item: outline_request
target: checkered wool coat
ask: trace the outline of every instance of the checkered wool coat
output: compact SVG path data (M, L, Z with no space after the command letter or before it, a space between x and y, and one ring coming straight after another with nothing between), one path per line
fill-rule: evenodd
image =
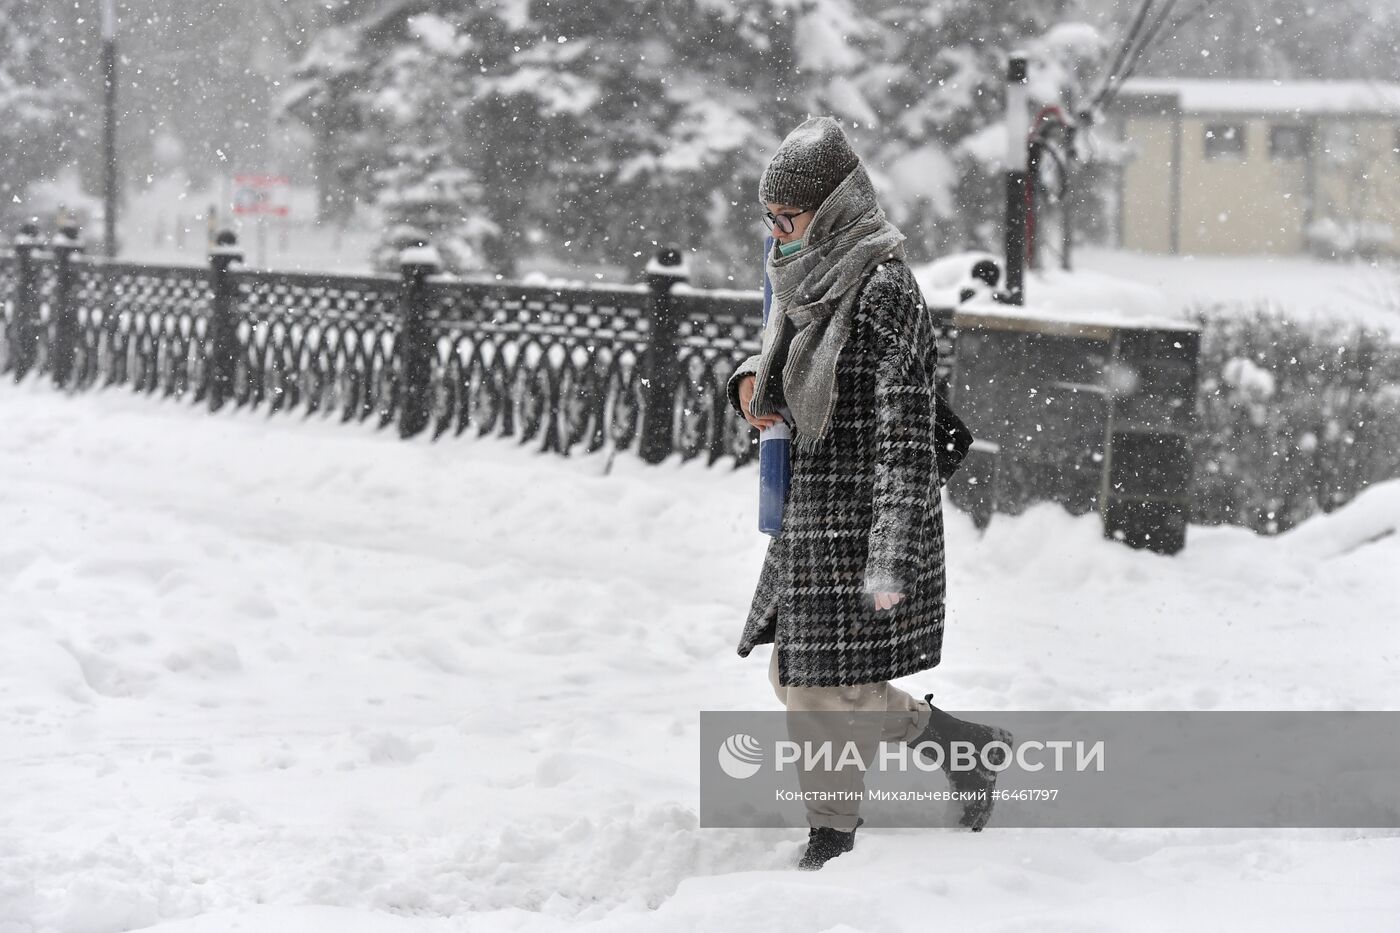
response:
M940 662L945 610L944 532L934 438L937 347L931 319L909 265L899 260L884 262L863 284L848 338L838 358L835 402L829 434L805 454L792 445L791 478L781 534L770 541L738 647L740 657L747 657L755 645L778 641L778 679L783 686L838 686L883 681L934 667ZM726 385L731 406L739 413L738 384L743 374L755 372L759 357L753 355L738 368ZM875 609L873 592L903 592L904 598L889 610Z

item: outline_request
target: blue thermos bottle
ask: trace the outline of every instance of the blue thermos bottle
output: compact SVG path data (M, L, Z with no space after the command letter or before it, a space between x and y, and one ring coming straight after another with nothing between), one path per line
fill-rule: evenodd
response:
M790 479L790 451L791 437L790 428L786 422L781 421L771 427L760 430L759 464L760 488L759 527L762 532L777 537L782 531L783 511Z
M784 507L790 482L791 444L790 412L785 406L780 409L784 419L771 426L760 430L759 457L760 490L759 515L759 530L771 536L778 536L781 532ZM772 303L772 288L766 272L767 259L773 248L773 237L768 237L765 242L763 304L763 322L766 327Z

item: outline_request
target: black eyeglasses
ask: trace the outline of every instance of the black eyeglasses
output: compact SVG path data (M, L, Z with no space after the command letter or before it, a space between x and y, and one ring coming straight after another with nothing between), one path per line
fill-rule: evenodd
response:
M776 228L780 232L786 235L795 232L794 219L812 210L808 209L796 213L788 214L775 214L770 211L764 211L764 220L770 231Z

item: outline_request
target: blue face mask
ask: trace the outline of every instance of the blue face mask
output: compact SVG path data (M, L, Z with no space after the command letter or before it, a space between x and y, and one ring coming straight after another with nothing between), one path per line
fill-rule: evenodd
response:
M785 257L794 253L802 248L803 241L801 239L785 244L781 244L778 246L780 255Z

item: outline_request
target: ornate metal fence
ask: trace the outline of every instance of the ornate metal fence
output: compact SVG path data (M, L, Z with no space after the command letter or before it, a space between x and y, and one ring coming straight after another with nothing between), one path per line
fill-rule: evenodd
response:
M397 425L401 436L477 433L510 436L558 453L633 448L652 463L678 452L683 459L734 457L736 467L756 455L756 432L729 411L721 388L739 362L758 345L760 306L756 294L689 289L681 255L665 250L650 264L645 283L581 288L456 280L409 253L400 275L349 276L256 271L239 268L240 253L232 233L223 233L207 267L140 265L87 258L72 227L47 245L28 226L0 261L0 371L20 380L32 373L70 391L111 386L184 398L218 411L226 402L241 407Z
M459 280L408 254L399 275L348 276L246 270L232 233L222 233L207 266L163 266L89 259L72 227L45 244L29 224L0 259L0 374L48 379L67 392L124 385L137 392L183 397L216 411L226 405L397 426L399 435L497 434L560 453L635 449L646 460L734 457L736 467L755 457L757 432L730 411L722 388L738 363L760 345L759 293L692 289L680 254L663 250L640 283L576 287ZM1171 552L1184 544L1185 521L1238 522L1263 531L1283 530L1315 511L1336 508L1370 483L1395 475L1400 353L1380 335L1342 337L1254 320L1231 325L1229 317L1172 327L1078 325L1068 318L960 305L931 309L939 336L939 386L979 437L947 497L984 526L994 511L1016 512L1033 500L1051 499L1077 512L1099 507L1107 534ZM1279 373L1280 397L1265 405L1247 384L1221 387L1230 367L1249 363Z
M72 227L46 244L29 225L0 258L0 373L48 379L67 392L124 385L142 393L184 397L215 412L225 405L394 426L401 437L492 434L560 453L634 449L648 463L678 456L745 464L757 455L757 432L730 411L723 387L740 361L760 346L759 293L692 289L680 253L666 250L652 260L641 283L575 287L464 280L442 274L422 251L408 251L399 275L333 275L245 270L233 234L222 233L206 267L147 265L87 258ZM993 511L1017 511L1030 501L1050 498L1078 511L1099 507L1106 532L1131 544L1172 551L1184 545L1184 530L1198 494L1192 474L1199 325L1093 327L1016 309L972 308L931 307L940 340L939 385L979 438L947 497L985 526ZM1131 369L1129 389L1108 377Z

